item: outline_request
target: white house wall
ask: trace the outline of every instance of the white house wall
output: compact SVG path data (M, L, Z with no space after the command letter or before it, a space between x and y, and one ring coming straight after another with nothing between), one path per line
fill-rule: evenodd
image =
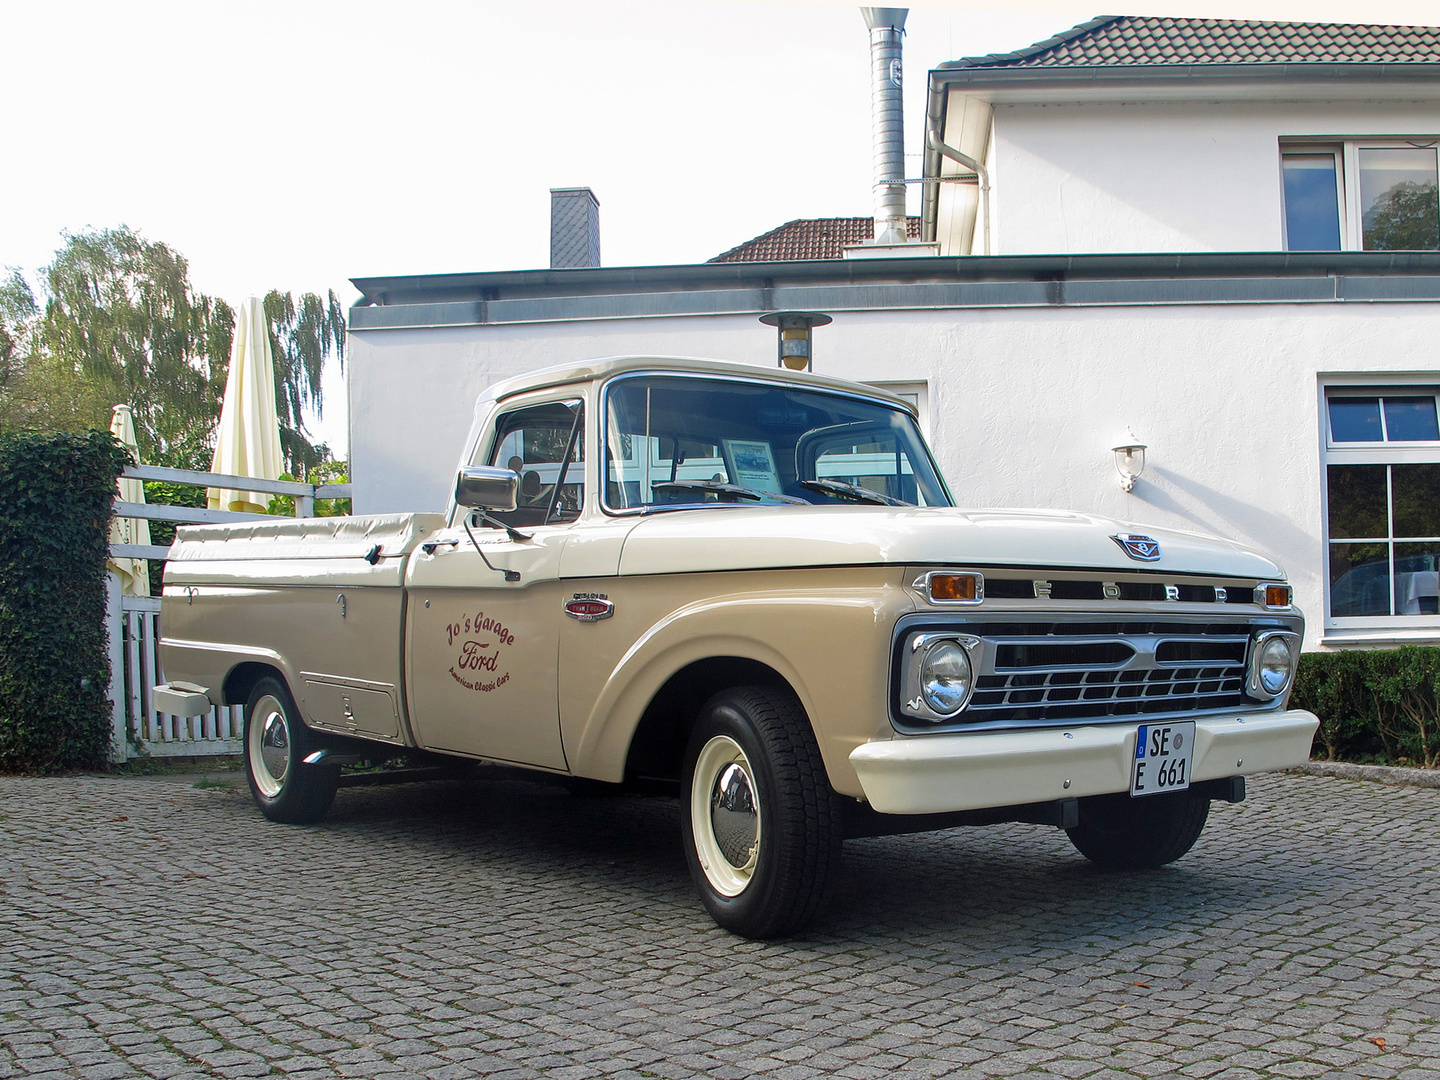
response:
M995 104L994 155L991 163L994 205L993 251L1000 254L1241 251L1279 250L1283 247L1280 138L1440 134L1440 115L1434 103L1308 102L1228 102L1196 102L1037 104Z
M926 381L934 449L958 499L964 506L1061 506L1146 524L1214 533L1269 552L1283 563L1312 622L1307 647L1317 644L1323 619L1318 375L1324 373L1427 371L1434 381L1440 305L1420 304L1220 305L841 312L814 336L815 370L852 379ZM703 355L769 366L775 363L775 333L750 315L370 331L351 335L350 388L355 506L362 513L441 508L479 390L499 378L565 361L628 353ZM1129 496L1120 490L1110 449L1127 425L1149 448L1145 473Z

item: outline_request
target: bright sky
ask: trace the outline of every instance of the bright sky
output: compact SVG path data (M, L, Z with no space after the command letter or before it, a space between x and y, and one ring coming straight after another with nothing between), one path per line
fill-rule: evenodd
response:
M827 3L755 4L721 0L526 0L385 0L127 0L0 0L0 100L7 101L0 193L0 264L36 273L60 244L60 232L125 224L187 256L195 286L233 302L272 288L336 292L347 306L356 296L349 277L535 268L548 264L549 187L590 186L600 202L602 260L608 266L702 261L792 218L872 213L868 38L857 6ZM1023 47L1094 15L1063 0L1018 0L1005 12L912 6L905 41L907 174L919 176L925 71L949 59ZM1162 1L1131 4L1131 11L1313 19L1345 15L1317 0L1192 0L1183 12ZM331 376L321 437L345 446L343 388ZM1417 21L1422 0L1381 0L1366 7L1367 20Z

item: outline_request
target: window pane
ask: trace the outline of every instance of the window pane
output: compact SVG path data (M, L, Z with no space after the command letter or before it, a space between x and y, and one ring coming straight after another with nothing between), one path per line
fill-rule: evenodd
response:
M1329 408L1332 442L1379 442L1383 439L1378 398L1345 398L1331 398Z
M1282 157L1287 248L1292 251L1313 250L1337 250L1341 248L1335 154L1288 154Z
M1387 544L1330 544L1331 615L1335 617L1354 616L1382 616L1390 614L1390 578Z
M1367 250L1435 250L1440 247L1440 203L1437 199L1436 150L1429 148L1361 148L1359 160L1363 237L1363 247Z
M1329 508L1329 537L1336 539L1387 538L1389 534L1386 507L1386 465L1329 465L1327 469Z
M1440 537L1440 464L1392 465L1395 537Z
M1384 405L1386 433L1388 441L1416 441L1440 439L1440 427L1437 423L1436 405L1434 396L1419 397L1385 397Z
M1440 576L1436 573L1440 564L1440 543L1423 544L1395 544L1395 613L1403 615L1440 615Z
M579 404L558 402L529 407L506 414L497 421L498 438L492 450L490 464L511 469L520 477L516 509L490 515L513 525L534 525L575 519L583 499L583 463L578 458L579 442L570 442L581 414Z
M674 506L695 508L719 501L767 505L798 499L817 505L898 498L920 505L949 505L908 412L859 398L745 380L653 377L631 377L613 382L607 392L607 504L612 507ZM707 485L729 483L745 492L711 490ZM858 484L859 492L836 490L845 484Z

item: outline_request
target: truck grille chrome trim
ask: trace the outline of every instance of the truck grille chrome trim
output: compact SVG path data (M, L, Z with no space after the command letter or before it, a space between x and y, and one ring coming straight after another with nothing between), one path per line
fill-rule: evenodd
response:
M948 628L955 638L979 639L969 652L976 676L975 689L964 711L944 723L947 731L1034 724L1121 720L1134 717L1262 709L1274 703L1253 700L1246 695L1247 663L1255 632L1290 630L1271 621L1259 626L1243 620L1216 621L1200 617L1179 620L1141 616L1059 620L1018 616L1012 621L956 621ZM935 719L914 712L901 700L896 700L897 729L907 732L936 731ZM928 640L947 635L933 619L926 619L900 628L901 644L922 633ZM911 685L909 648L897 651L899 689Z

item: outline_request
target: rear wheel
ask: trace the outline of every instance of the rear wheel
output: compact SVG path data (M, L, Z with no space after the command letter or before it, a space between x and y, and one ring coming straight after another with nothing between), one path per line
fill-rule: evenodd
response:
M816 741L801 705L788 690L756 686L726 690L708 701L694 726L686 757L682 805L687 861L704 905L718 925L749 938L769 938L795 932L811 920L822 907L840 860L843 822L842 802L830 787Z
M1066 833L1079 852L1092 862L1108 869L1151 869L1173 862L1188 852L1201 834L1208 818L1210 800L1187 791L1181 791L1135 798L1123 793L1082 799L1079 805L1079 824Z
M267 678L259 681L252 691L245 709L245 760L249 785L255 802L266 817L274 821L289 823L306 823L322 820L333 802L339 779L339 767L305 764L304 758L319 747L309 729L304 726L289 691L279 679Z

